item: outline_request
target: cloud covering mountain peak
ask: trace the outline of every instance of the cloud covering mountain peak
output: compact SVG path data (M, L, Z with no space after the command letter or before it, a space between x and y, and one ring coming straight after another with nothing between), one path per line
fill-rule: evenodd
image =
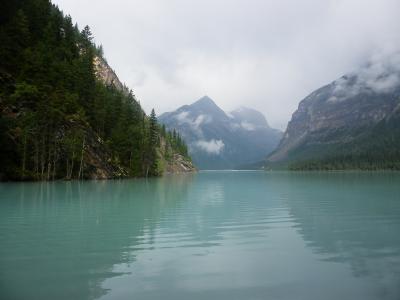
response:
M176 111L163 114L159 117L160 122L165 124L168 129L176 129L183 137L188 144L191 155L197 166L201 169L219 169L234 168L244 164L251 163L261 160L277 145L282 134L277 130L270 128L263 114L253 109L242 107L228 113L224 112L210 97L205 96L190 105L185 105L177 109Z

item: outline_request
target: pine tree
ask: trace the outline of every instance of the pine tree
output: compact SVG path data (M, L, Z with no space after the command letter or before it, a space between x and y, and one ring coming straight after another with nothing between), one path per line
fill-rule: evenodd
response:
M159 128L158 126L156 114L154 108L153 108L150 115L150 128L151 144L155 147L159 146Z
M107 162L124 170L131 176L160 175L158 168L160 135L166 139L166 148L177 151L176 143L177 133L172 134L159 126L154 109L148 118L132 92L121 91L105 85L97 79L94 71L93 60L97 56L104 60L102 46L97 47L93 42L93 35L88 25L81 31L73 24L70 16L66 16L47 0L26 0L22 1L7 1L0 11L0 149L0 179L26 179L49 180L57 178L71 179L84 177L87 172L85 164L85 152L88 147L88 137L97 140L111 156Z
M149 143L148 152L149 150L148 157L148 172L146 172L146 176L151 175L158 175L157 166L158 161L157 148L159 145L159 129L158 127L156 114L154 109L152 109L149 120Z

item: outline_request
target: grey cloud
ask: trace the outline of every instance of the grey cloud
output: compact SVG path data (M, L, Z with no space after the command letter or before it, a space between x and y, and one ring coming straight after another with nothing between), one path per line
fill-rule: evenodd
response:
M255 125L245 121L242 121L244 122L240 122L242 123L240 124L242 128L248 131L253 131L257 128L256 127Z
M370 59L368 63L352 72L348 75L339 79L334 82L335 86L334 85L333 96L327 101L332 102L344 101L360 93L361 91L365 93L389 93L394 91L394 89L400 87L400 52L391 52L383 51L383 52L375 55Z
M194 146L208 153L209 154L216 155L220 154L223 150L225 145L223 141L222 140L218 140L212 139L208 141L206 140L200 140L195 143Z
M203 132L200 125L205 124L211 122L212 120L211 116L204 115L202 114L198 116L194 119L190 117L190 113L186 111L182 111L182 112L175 116L176 120L178 121L180 125L185 124L186 124L192 128L193 130L197 135L197 137L202 138L203 136Z
M228 111L242 104L261 110L272 126L283 128L300 100L315 89L362 65L370 57L389 45L398 49L400 43L398 37L400 0L302 0L229 0L169 0L130 0L100 1L80 0L54 0L64 11L71 14L81 27L87 23L91 26L97 42L102 43L108 60L119 76L135 93L147 112L154 106L159 113L173 110L182 105L190 103L206 94L210 95L224 110ZM376 88L389 88L396 79L388 77L386 82L374 83Z

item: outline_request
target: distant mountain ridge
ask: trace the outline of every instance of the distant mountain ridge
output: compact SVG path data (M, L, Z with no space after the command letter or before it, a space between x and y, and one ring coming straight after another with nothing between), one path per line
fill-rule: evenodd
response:
M210 97L205 96L190 105L185 105L179 108L175 111L162 114L159 118L160 123L166 124L167 129L171 130L175 129L182 135L189 147L189 151L196 166L201 169L234 169L244 165L249 165L255 162L260 161L277 146L281 137L282 133L278 130L271 128L262 113L250 108L243 107L228 113L224 112Z
M377 60L366 65L357 71L346 75L331 83L315 91L301 101L298 108L294 113L281 142L276 150L267 157L267 169L282 166L288 166L293 169L400 169L400 54L397 53L385 59Z

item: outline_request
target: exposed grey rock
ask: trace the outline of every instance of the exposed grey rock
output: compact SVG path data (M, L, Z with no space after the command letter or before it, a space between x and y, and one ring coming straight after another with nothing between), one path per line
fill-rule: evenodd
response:
M334 149L338 149L344 145L356 145L362 149L361 139L379 123L385 122L399 109L400 101L400 66L393 59L391 63L375 62L381 67L377 68L374 64L369 64L357 71L347 75L315 91L300 102L298 109L294 112L285 132L283 138L278 147L267 159L267 163L273 163L293 160L310 159L322 157L327 153L334 154Z
M116 89L125 93L129 93L128 88L123 84L121 82L118 77L114 71L108 64L104 59L98 56L95 56L94 59L93 63L96 76L99 79L106 85L115 87Z

